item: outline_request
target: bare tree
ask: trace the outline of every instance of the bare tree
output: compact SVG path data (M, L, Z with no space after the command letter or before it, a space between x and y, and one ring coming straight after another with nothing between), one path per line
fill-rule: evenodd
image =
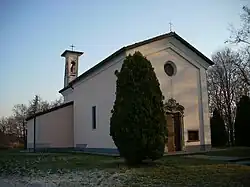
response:
M235 64L237 67L239 71L240 77L245 87L245 94L247 94L249 93L250 83L250 50L249 50L250 48L246 48L241 50L240 51L240 61L236 62L235 63Z
M16 125L19 130L20 130L20 134L17 134L18 137L22 137L23 141L26 147L26 140L27 136L26 131L26 119L28 112L28 107L26 105L22 104L18 104L13 107L13 113L16 120Z
M238 69L235 65L240 59L239 54L227 48L223 50L216 53L212 58L215 63L215 65L211 67L208 71L208 86L209 100L210 110L213 111L216 107L224 118L229 135L230 139L230 143L233 144L234 142L234 127L233 127L235 116L236 103L239 98L244 90L244 87L242 87L241 80Z
M60 98L55 100L50 103L47 101L42 99L40 96L36 95L33 100L32 100L29 102L28 113L29 116L39 112L45 111L51 108L61 105L63 103L63 99L61 96Z
M39 112L44 111L45 111L51 108L50 103L49 102L44 100L40 100L40 102L38 104L38 110Z
M51 102L50 107L55 107L60 105L63 104L63 97L60 97L54 101Z
M0 120L0 131L4 133L6 132L7 122L8 124L7 117L1 117Z
M2 117L0 121L0 131L4 133L5 134L14 134L18 133L17 130L18 132L17 128L18 129L16 126L16 121L14 117L15 116L11 116L7 117Z
M7 116L7 121L5 134L8 134L15 135L19 134L17 125L16 120L14 116L9 116L8 118Z
M39 113L39 103L41 99L40 96L36 95L35 95L34 99L29 102L28 115L29 116L35 115L38 111Z
M15 136L16 138L15 133L17 132L17 128L15 128L15 123L13 126L14 120L14 118L12 117L2 117L0 120L0 147L5 148L3 147L7 147L9 146L11 142L15 141Z
M230 27L231 35L229 39L229 40L225 41L228 42L237 44L241 43L245 44L250 45L250 8L246 7L248 6L243 6L243 12L240 16L241 20L242 23L240 28L238 29L236 29L232 24Z
M235 44L244 44L240 50L240 55L241 59L240 61L236 61L234 65L236 66L239 71L239 73L241 80L244 85L245 93L247 95L249 94L250 80L250 10L247 6L243 6L243 11L241 15L240 16L241 20L241 24L240 28L236 29L232 24L230 30L231 31L231 35L229 39L225 42L227 42Z

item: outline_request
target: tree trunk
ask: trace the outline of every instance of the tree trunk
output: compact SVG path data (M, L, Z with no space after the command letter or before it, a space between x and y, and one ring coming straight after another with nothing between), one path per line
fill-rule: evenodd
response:
M234 130L232 118L232 113L230 108L228 108L228 116L227 117L228 121L227 119L228 123L229 133L230 145L233 146L234 144Z

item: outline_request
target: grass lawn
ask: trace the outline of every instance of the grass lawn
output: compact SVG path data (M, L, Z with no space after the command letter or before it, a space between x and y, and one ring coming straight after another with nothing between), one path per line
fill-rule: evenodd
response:
M227 148L229 149L218 151L212 151L204 154L207 154L205 155L216 156L221 156L236 157L246 157L250 158L250 148Z
M79 180L87 186L87 182L91 180L91 178L95 177L94 181L99 180L99 182L92 186L114 186L250 186L250 167L233 164L228 164L223 162L200 159L186 158L182 156L166 156L157 161L141 165L137 167L130 167L126 166L121 158L115 157L91 155L80 153L49 153L45 154L33 153L16 153L0 152L0 174L2 177L13 176L25 177L54 175L56 174L62 176L76 171L81 172L85 172L86 178L82 177ZM93 175L88 175L87 172L92 172ZM104 184L105 180L109 182Z

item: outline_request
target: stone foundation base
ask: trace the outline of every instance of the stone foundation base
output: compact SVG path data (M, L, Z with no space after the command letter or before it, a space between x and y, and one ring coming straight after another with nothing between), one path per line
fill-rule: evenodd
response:
M93 148L75 147L58 148L44 147L42 148L40 147L36 148L36 152L44 153L55 152L61 152L59 153L66 152L64 153L71 152L75 152L75 151L79 152L95 154L108 155L119 155L119 153L118 149L114 148ZM27 148L28 152L34 152L34 149L32 148Z

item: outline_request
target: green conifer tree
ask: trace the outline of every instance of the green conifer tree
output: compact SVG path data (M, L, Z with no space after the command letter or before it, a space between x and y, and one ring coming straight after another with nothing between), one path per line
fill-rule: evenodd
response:
M122 157L124 157L127 162L131 164L136 164L141 162L145 159L150 159L154 160L159 158L164 155L165 144L167 140L167 131L163 105L163 97L160 86L153 68L149 60L148 60L139 52L135 52L134 55L127 56L120 71L115 73L117 77L116 90L116 99L112 111L112 116L110 122L110 134Z

